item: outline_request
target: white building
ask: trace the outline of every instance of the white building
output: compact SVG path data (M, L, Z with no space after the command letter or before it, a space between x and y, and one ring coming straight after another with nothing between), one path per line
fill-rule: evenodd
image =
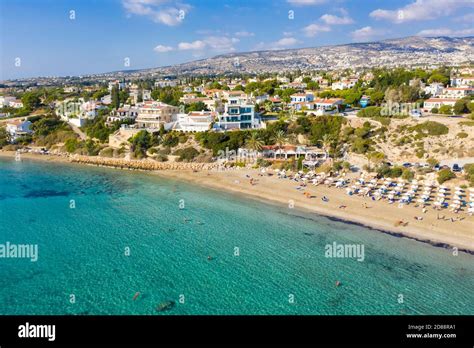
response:
M427 86L423 89L426 94L430 94L432 97L436 97L442 94L444 90L444 85L440 83L431 83L431 84Z
M84 102L82 98L78 102L74 102L70 99L56 104L56 112L61 118L61 119L78 127L84 126L87 120L94 119L98 114L98 110L105 108L102 104L95 101Z
M129 105L124 105L124 106L118 109L113 111L112 114L107 117L107 123L112 123L117 121L134 120L135 120L138 115L139 110L138 107L133 107Z
M469 76L465 77L460 76L458 77L452 77L451 80L451 86L456 87L474 87L474 78L473 76Z
M109 82L108 87L109 92L113 90L111 89L115 86L118 86L118 89L121 90L126 88L126 83L124 81L116 80L114 81Z
M441 106L446 105L453 107L458 100L459 99L451 98L431 98L429 99L424 101L423 109L426 111L431 112L432 109L435 108L439 109Z
M212 123L217 118L217 113L209 111L195 111L187 114L177 114L177 121L174 129L179 130L186 132L201 132L206 131L210 129Z
M314 101L307 103L306 104L307 109L316 111L316 115L324 115L331 114L339 112L340 108L341 107L343 103L343 99L337 98L331 98L327 99L315 99Z
M474 88L468 87L449 87L451 88L446 88L443 93L443 97L446 98L451 98L460 99L474 95Z
M297 93L290 96L291 100L291 104L300 103L305 103L310 102L314 100L314 95L311 93Z
M178 107L155 101L147 101L139 105L137 118L136 119L136 125L138 128L159 129L162 124L166 129L172 127L173 115L180 113Z
M6 125L6 130L9 135L11 140L14 141L18 138L25 135L30 134L32 133L31 126L31 122L27 120L12 120L14 121L9 121Z
M14 101L10 101L9 104L10 107L18 109L23 108L24 105L23 104L21 100L12 100Z
M177 86L178 83L177 80L163 79L165 80L161 80L155 81L155 87L163 88L164 87L173 87Z
M75 86L68 86L63 88L64 93L75 93L79 92L79 88Z
M230 98L224 107L224 113L218 116L218 121L215 126L216 129L228 130L235 129L251 129L260 128L260 120L257 116L256 118L255 107L253 104L249 104L244 102L238 98Z
M222 98L227 100L234 99L238 99L239 103L246 103L249 101L249 97L245 92L241 91L229 91L223 90L221 94L221 96Z
M14 102L16 99L15 97L9 96L0 96L0 108L6 107L10 106L10 102Z
M349 89L355 86L358 80L356 79L350 79L348 80L338 81L333 83L331 86L331 89L334 90L340 90Z

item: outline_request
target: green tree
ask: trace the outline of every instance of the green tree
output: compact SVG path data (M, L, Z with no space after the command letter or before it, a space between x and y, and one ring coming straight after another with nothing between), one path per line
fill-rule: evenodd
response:
M468 104L470 103L470 100L465 98L457 101L456 102L453 108L453 112L457 115L467 113L469 112Z
M438 176L437 180L439 183L440 184L444 183L444 182L454 178L457 176L449 169L445 168L446 169L442 169L438 172Z
M112 87L111 94L111 104L112 108L118 109L120 106L120 101L119 90L117 85L115 85Z
M279 148L283 148L282 147L286 142L287 137L286 136L285 132L281 130L278 130L273 137L273 141L276 143Z
M368 154L367 153L368 166L370 170L371 164L372 163L374 163L376 166L382 162L385 158L385 154L381 152L372 152Z
M21 98L23 105L24 108L31 111L36 109L37 108L41 105L41 100L38 94L39 93L31 92L25 92Z
M453 113L453 108L449 105L442 105L439 109L439 113L441 114L448 115L452 115Z
M254 131L251 134L250 139L249 137L246 141L246 147L251 150L257 151L261 151L263 146L263 142L260 140L258 132Z

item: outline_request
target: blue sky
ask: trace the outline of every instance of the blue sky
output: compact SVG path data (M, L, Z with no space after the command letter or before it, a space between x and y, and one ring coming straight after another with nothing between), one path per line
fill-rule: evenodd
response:
M230 52L307 47L367 41L416 35L435 36L474 36L474 0L199 0L0 0L0 80L25 77L73 75L155 67L185 62Z

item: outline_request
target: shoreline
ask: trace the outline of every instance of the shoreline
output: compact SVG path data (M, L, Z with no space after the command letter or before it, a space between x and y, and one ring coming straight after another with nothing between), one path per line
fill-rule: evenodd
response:
M360 197L346 195L343 190L334 187L308 186L304 191L309 191L314 197L309 199L300 192L294 189L297 183L284 179L278 179L274 176L258 176L258 170L252 169L245 169L218 171L212 170L216 166L204 166L200 164L193 166L189 163L181 167L182 163L169 163L160 169L129 168L99 164L104 159L98 158L88 163L81 161L74 161L72 157L67 157L26 153L21 156L26 159L37 160L53 163L75 163L81 165L99 166L125 170L136 170L165 178L169 178L178 180L219 191L223 190L232 194L237 194L242 197L254 199L263 203L281 206L288 206L290 200L294 202L294 209L310 214L314 213L332 220L361 226L396 237L411 239L447 249L458 248L459 251L474 255L474 224L474 217L467 216L461 221L452 222L448 220L437 219L435 214L440 214L430 209L425 215L423 221L414 221L409 217L420 215L420 209L413 206L407 206L402 209L383 201L376 202ZM0 151L0 157L12 158L16 153ZM409 221L407 226L395 226L393 221ZM247 175L257 181L256 185L249 184ZM320 199L324 194L330 201L321 203ZM442 215L456 216L455 214L445 210ZM342 204L348 207L339 209ZM370 205L369 209L362 209Z

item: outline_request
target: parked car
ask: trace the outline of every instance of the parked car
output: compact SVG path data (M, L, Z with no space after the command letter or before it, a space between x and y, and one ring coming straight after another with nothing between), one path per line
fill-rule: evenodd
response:
M412 167L412 164L408 162L404 163L403 162L403 167L408 168Z
M439 171L441 169L439 164L436 164L433 168L437 171Z
M453 163L452 171L455 172L461 172L462 170L462 169L456 162L454 165Z

